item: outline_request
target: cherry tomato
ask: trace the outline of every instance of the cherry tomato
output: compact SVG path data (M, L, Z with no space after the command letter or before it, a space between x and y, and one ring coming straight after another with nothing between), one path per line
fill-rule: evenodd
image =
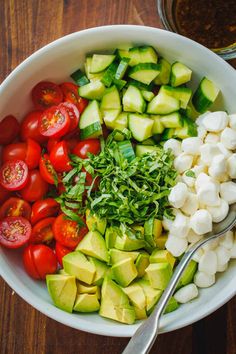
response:
M84 140L78 143L73 150L72 153L78 156L83 159L89 158L88 157L88 153L90 153L96 155L100 152L100 141L97 139L86 139L88 140Z
M1 207L0 210L0 219L11 216L21 216L29 220L31 219L31 208L28 202L27 202L22 199L14 197L12 197L6 201L5 202Z
M14 116L10 115L7 115L0 123L0 145L4 145L12 143L17 136L20 130L20 125L16 118Z
M59 195L60 195L65 192L65 187L63 183L59 183L58 186L58 191Z
M78 93L78 86L73 83L69 82L66 82L62 84L61 83L60 87L63 93L64 101L72 103L76 105L80 113L81 114L87 106L89 101L84 98L81 98Z
M47 138L41 135L39 131L39 120L42 114L42 112L38 111L33 111L26 115L21 125L21 137L23 141L26 141L28 137L40 143L43 143L47 141Z
M10 199L11 193L10 191L6 189L0 184L0 204L4 203L9 197Z
M44 280L47 274L52 274L56 272L57 268L57 259L55 254L52 249L45 245L39 244L31 244L25 248L23 255L23 263L27 273L35 279L40 279Z
M39 121L39 130L42 135L48 138L59 138L63 136L69 131L70 127L70 118L68 114L66 109L63 107L57 106L53 106L43 112Z
M29 173L28 168L25 162L21 160L11 160L13 161L8 161L3 164L0 170L0 182L3 187L11 191L20 190L27 184L29 176Z
M30 138L28 138L27 141L27 147L26 152L25 161L29 169L33 169L37 167L38 166L41 154L41 148L39 144L35 141Z
M14 143L12 144L6 145L2 150L2 161L3 163L7 161L16 160L21 160L25 161L26 153L26 143Z
M0 221L0 244L5 247L10 248L18 248L25 244L29 239L31 234L31 226L28 220L23 217L9 216L11 217L7 217Z
M57 172L67 172L71 170L72 168L70 164L70 160L68 154L68 149L67 145L65 141L62 141L55 145L50 154L50 160L53 166Z
M24 188L20 191L20 193L23 199L27 201L32 202L42 199L46 193L48 189L48 185L41 176L38 170L37 169L29 171L29 179L27 183Z
M74 137L67 139L65 139L65 140L69 151L72 152L75 147L78 143L78 139L76 137L72 138Z
M48 217L50 218L46 218L39 221L33 226L32 233L30 238L30 242L33 243L50 243L54 237L52 229L52 226L56 218L54 217Z
M68 248L62 245L58 242L56 242L55 250L57 259L60 265L63 266L62 262L62 258L67 254L71 252L71 249Z
M55 145L61 140L58 138L50 138L48 141L47 145L47 149L48 153L50 153Z
M62 92L60 88L57 84L50 82L42 81L37 84L32 90L32 98L34 105L37 110L44 110L55 105L57 105L62 102L63 96Z
M48 217L57 215L60 209L60 205L52 198L46 198L48 199L39 200L35 202L32 206L31 221L32 224L34 224L40 220Z
M67 218L64 214L60 214L56 219L53 225L54 238L62 245L71 249L75 249L84 236L88 233L88 229L86 225L81 227L77 222L67 219Z
M80 113L76 105L72 103L68 102L64 102L60 104L59 107L61 107L65 108L70 118L70 130L68 131L73 132L76 128L80 128L78 127L79 121Z
M42 177L47 183L52 184L57 184L58 180L58 176L50 160L49 155L45 154L41 157L40 161L39 166L40 173Z

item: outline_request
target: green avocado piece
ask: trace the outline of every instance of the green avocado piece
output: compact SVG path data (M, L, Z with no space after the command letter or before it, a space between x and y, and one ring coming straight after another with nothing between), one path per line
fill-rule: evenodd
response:
M107 221L105 218L100 219L96 214L92 214L90 210L88 208L86 211L86 223L89 230L90 231L92 231L96 230L102 234L103 236L104 234L106 229Z
M113 265L111 269L112 269L113 278L115 279L117 283L124 287L128 286L133 280L137 277L138 273L133 261L132 258L127 258Z
M67 273L66 272L63 268L61 269L59 269L58 274L65 275L70 275Z
M131 252L121 251L113 248L109 250L110 258L110 263L113 264L117 263L122 260L129 258L132 258L134 262L138 257L139 256L139 252Z
M168 313L176 310L179 306L179 304L174 297L171 297L164 312L164 313Z
M152 263L146 268L146 272L151 285L154 289L157 289L164 290L168 284L170 279L171 279L172 273L172 269L169 263L167 262L163 262L161 263Z
M176 290L177 290L182 287L192 282L195 272L196 274L197 268L197 262L196 262L193 260L191 260L184 272L176 288Z
M138 273L138 277L140 277L140 278L144 276L146 268L148 267L150 263L149 260L149 255L146 253L140 253L135 263L136 268L137 268Z
M146 300L144 292L141 286L137 283L133 283L127 287L123 288L122 289L129 298L131 303L131 304L140 309L141 309L145 308L146 304Z
M77 282L77 287L78 293L82 294L86 293L89 294L93 294L97 293L98 286L94 285L89 285L85 283L78 281Z
M114 227L110 227L106 229L105 236L105 241L107 249L110 249L114 247L117 236L117 232L115 228Z
M156 247L161 250L164 250L165 249L165 245L168 238L168 236L166 234L162 234L160 237L156 238Z
M141 239L134 239L130 238L125 234L121 237L117 236L114 247L119 250L126 251L134 251L143 248L145 245L145 241Z
M74 311L87 313L88 312L95 312L99 310L100 306L98 299L96 294L78 294L76 298L75 304L73 309Z
M81 240L76 249L77 252L77 250L89 256L91 256L96 258L102 261L108 262L109 260L109 256L108 251L106 247L105 241L102 235L97 231L89 231L82 240Z
M141 279L137 281L137 284L141 286L144 292L146 300L146 310L148 314L150 314L156 304L159 300L162 294L162 290L154 289L151 286L150 282L146 280L142 279Z
M154 263L167 262L170 264L172 269L173 269L176 260L175 258L169 251L165 250L154 249L151 255L150 256L150 263Z
M46 278L46 282L48 290L48 291L55 305L59 308L70 313L72 313L73 308L77 292L76 280L74 276L57 274L53 274L51 275L47 275Z
M88 260L84 254L78 251L74 251L64 256L62 260L65 272L71 275L74 275L77 279L82 281L88 284L92 283L95 276L96 270L95 266L91 263Z
M152 217L144 223L144 233L145 239L151 247L155 247L156 245L156 238L160 237L162 230L162 224L161 220L156 219Z
M134 305L135 315L136 319L139 320L146 319L147 317L146 309L144 308L139 308L135 306Z
M100 261L97 259L92 257L88 257L89 261L93 264L96 270L96 272L95 276L93 280L93 284L101 286L100 285L102 284L103 280L107 273L109 269L109 268L105 263Z

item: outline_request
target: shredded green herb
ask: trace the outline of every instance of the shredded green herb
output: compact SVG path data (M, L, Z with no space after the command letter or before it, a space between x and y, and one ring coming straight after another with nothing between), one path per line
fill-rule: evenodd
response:
M188 177L196 178L195 172L191 170L189 170L185 172L185 175Z

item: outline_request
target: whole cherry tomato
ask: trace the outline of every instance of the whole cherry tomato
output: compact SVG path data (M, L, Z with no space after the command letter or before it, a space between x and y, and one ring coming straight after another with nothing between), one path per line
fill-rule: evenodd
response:
M95 155L99 154L101 148L100 145L100 141L97 139L89 139L78 142L78 143L73 150L72 153L83 159L89 158L88 157L88 153Z
M6 145L2 150L2 162L4 163L11 160L21 160L25 161L26 151L26 143L22 143L14 143Z
M43 81L37 84L32 90L32 98L34 105L37 110L44 110L52 106L58 105L58 104L62 102L63 96L62 92L60 88L57 84L51 82Z
M36 170L33 170L29 171L29 179L27 183L24 188L20 191L20 193L23 199L27 201L32 202L42 199L47 192L48 188L48 185L41 176L39 171L35 169Z
M12 197L5 201L5 203L1 206L0 211L0 219L11 216L21 216L29 220L31 219L31 207L29 204L29 203L22 199L14 197Z
M31 234L31 226L28 220L23 217L9 216L11 217L7 217L0 221L0 244L5 247L10 248L18 248L25 244L29 239Z
M4 145L12 143L17 136L20 130L20 126L19 123L15 117L11 115L7 115L0 123L0 145Z
M26 152L25 161L29 169L34 169L38 166L41 154L41 148L39 144L37 142L30 138L28 138L26 144Z
M57 215L60 209L60 205L52 198L48 198L40 200L39 200L35 202L32 206L31 221L32 224L34 224L40 220L48 217L55 216Z
M56 242L55 250L57 259L59 263L62 267L63 263L62 265L62 258L67 254L71 252L71 249L68 248L62 245L58 242Z
M38 111L33 111L26 115L21 125L21 137L23 141L26 141L28 137L40 143L44 143L48 140L47 139L46 137L42 136L39 130L39 120L41 116L42 112Z

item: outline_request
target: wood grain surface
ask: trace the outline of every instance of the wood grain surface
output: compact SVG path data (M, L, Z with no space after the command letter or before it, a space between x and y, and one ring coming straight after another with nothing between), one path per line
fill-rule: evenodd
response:
M0 83L21 62L36 50L48 43L64 35L83 29L96 26L112 24L134 24L161 27L157 12L155 0L22 0L0 0ZM0 354L117 354L121 353L129 339L98 336L78 331L62 325L46 317L34 309L11 290L1 278L0 283ZM151 354L236 354L236 297L213 314L191 326L169 333L160 336L152 349Z

